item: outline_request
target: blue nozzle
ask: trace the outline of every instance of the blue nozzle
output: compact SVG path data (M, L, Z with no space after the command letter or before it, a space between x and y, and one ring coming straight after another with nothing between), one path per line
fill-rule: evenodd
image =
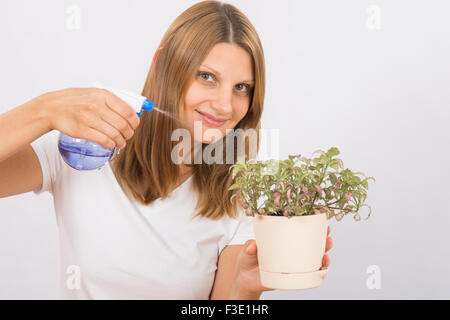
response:
M154 107L154 103L151 101L147 99L143 102L142 108L143 110L152 111Z
M151 101L147 99L145 99L142 105L141 111L138 113L136 114L140 117L143 111L143 110L152 111L154 107L154 103Z

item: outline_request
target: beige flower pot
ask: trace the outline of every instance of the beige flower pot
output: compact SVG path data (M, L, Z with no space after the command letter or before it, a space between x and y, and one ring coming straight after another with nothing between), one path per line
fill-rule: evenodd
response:
M262 285L268 288L286 290L309 289L320 285L328 272L328 270L320 270L325 249L328 223L326 213L316 215L298 216L289 218L282 216L268 216L256 214L253 219L253 223L257 247L257 251Z

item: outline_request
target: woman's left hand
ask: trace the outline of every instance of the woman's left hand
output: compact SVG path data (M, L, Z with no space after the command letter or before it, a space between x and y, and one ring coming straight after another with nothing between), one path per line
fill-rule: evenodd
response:
M238 261L238 266L239 270L238 275L239 289L248 294L259 294L265 291L270 291L274 289L264 287L261 283L257 254L256 240L248 240L245 244ZM328 252L333 246L332 238L329 237L330 231L330 227L328 226L326 243L325 252ZM321 270L329 268L330 263L330 257L325 253L322 260L322 265Z

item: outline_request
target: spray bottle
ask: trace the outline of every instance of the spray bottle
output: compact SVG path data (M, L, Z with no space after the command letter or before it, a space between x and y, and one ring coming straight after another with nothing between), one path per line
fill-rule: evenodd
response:
M98 144L88 140L78 138L74 138L64 134L60 133L58 141L58 148L61 155L65 162L74 169L81 170L88 170L99 169L109 161L112 159L116 148L110 149L104 147ZM131 106L139 117L142 115L143 110L152 111L154 107L154 103L141 95L136 94L125 89L109 88L105 88ZM99 88L103 88L99 83L95 83L94 86Z

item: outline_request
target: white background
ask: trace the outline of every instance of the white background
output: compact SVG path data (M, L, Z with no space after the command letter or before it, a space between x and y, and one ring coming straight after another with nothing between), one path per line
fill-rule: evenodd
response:
M370 183L367 201L373 208L373 215L368 221L354 222L350 216L340 222L330 221L334 247L330 252L331 264L328 276L319 288L302 291L273 291L263 293L262 299L450 299L449 216L449 174L450 66L449 22L450 4L446 1L366 0L326 1L236 1L231 1L249 17L259 33L266 54L267 82L263 128L280 130L280 157L300 153L308 157L317 149L339 148L345 167L376 177L376 183ZM163 34L174 19L196 1L4 1L0 2L0 89L0 113L5 112L44 92L69 87L86 87L97 81L109 86L141 90L155 50ZM0 299L41 299L58 298L58 237L51 194L26 194L0 199ZM371 289L367 286L368 268L374 265L380 269L381 289ZM72 11L67 11L73 5L80 9L80 29L73 29L67 24Z

